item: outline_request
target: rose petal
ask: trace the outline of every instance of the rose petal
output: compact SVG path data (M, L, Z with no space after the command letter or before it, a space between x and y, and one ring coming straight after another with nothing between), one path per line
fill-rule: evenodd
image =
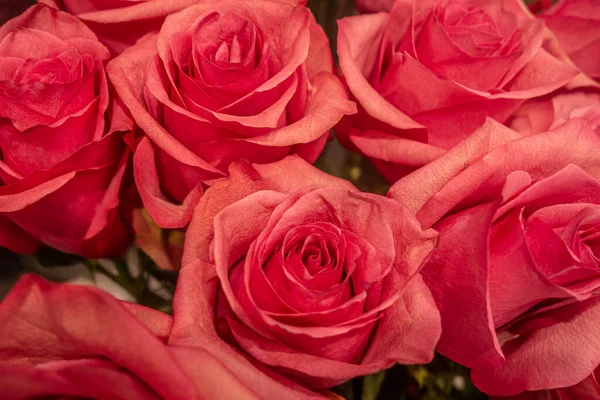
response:
M14 365L30 366L55 361L76 358L104 357L135 374L163 397L177 399L189 399L195 396L191 383L161 342L156 338L112 297L93 288L52 284L34 276L28 275L22 279L0 305L0 336L2 340L0 346L3 362L10 362Z
M185 227L191 218L193 210L203 193L202 187L199 184L192 190L188 194L180 205L172 203L162 192L158 175L154 154L154 150L152 144L148 138L144 138L138 146L134 155L134 175L139 192L145 206L148 210L155 222L160 226L166 228L176 228Z
M38 250L41 246L41 244L30 236L24 231L4 215L0 215L0 246L7 248L12 251L17 253L32 254Z
M541 390L572 386L580 382L592 373L600 363L600 349L594 339L599 333L596 322L600 316L600 304L597 299L580 302L550 312L549 316L555 322L548 326L517 337L504 344L502 349L506 357L506 363L493 369L474 369L470 376L478 388L492 395L507 396L517 394L525 390Z
M497 204L491 203L469 209L446 218L434 226L440 233L440 241L429 262L423 270L422 274L434 297L438 306L442 320L442 334L437 351L470 368L485 365L498 366L505 360L496 336L490 300L487 236Z

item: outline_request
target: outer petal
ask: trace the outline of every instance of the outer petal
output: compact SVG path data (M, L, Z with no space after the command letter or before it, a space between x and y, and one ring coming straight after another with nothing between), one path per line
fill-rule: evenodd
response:
M117 209L122 180L126 169L127 155L123 154L124 144L120 133L116 132L97 142L90 143L67 159L51 169L39 172L19 181L0 187L0 211L32 236L45 243L61 250L94 257L121 254L129 244L129 232L121 219ZM54 211L48 214L49 209Z
M572 66L557 58L547 51L542 48L535 55L505 88L506 92L491 96L494 98L527 99L547 94L565 85L578 74L578 70Z
M422 273L438 305L442 319L442 336L437 350L452 359L470 368L480 365L499 366L504 358L496 335L491 312L488 282L489 277L488 264L488 248L487 239L489 230L497 205L492 203L470 209L446 218L434 227L440 232L440 243Z
M203 190L200 183L186 195L182 204L173 204L162 192L158 173L154 149L152 143L148 138L144 138L138 146L134 156L134 175L138 190L146 208L156 223L160 226L166 228L181 228L187 225L191 217L194 208L203 194ZM179 174L172 174L176 176Z
M162 396L171 399L196 399L194 387L161 342L156 338L113 298L93 288L52 284L34 276L25 276L14 288L0 306L0 353L3 365L32 366L63 360L102 357L129 371Z
M393 360L386 364L382 362L359 365L336 361L294 351L281 343L269 340L243 325L230 319L229 324L236 341L254 358L277 369L293 371L294 379L317 389L323 389L337 385L353 377L370 374L393 366Z
M600 386L594 374L593 374L574 386L550 390L545 390L533 392L525 392L519 395L508 397L493 397L492 400L566 400L595 399L600 398Z
M195 382L202 397L208 399L221 398L225 390L225 398L246 399L264 399L278 397L293 400L326 399L322 395L312 392L278 375L272 371L255 365L243 356L216 337L207 337L194 344L202 347L172 347L171 352L186 371L190 371L190 376Z
M447 185L454 177L458 175L467 167L477 162L492 150L520 137L520 135L492 120L487 120L485 125L443 156L397 182L389 191L388 196L399 201L409 208L410 212L417 213L424 206L427 201Z
M368 363L387 358L403 364L421 364L431 362L434 355L434 351L442 331L439 311L431 293L420 275L416 275L405 287L401 299L393 306L386 310L386 316L379 321L376 333L372 341L372 345L365 357L364 362Z
M312 142L328 134L328 130L338 122L345 115L355 114L356 110L355 104L347 100L347 96L338 78L328 72L322 72L315 76L309 83L309 91L313 94L309 96L304 116L299 121L267 134L252 138L248 142L271 146L288 146L296 144L303 144Z
M127 48L135 44L137 40L149 32L160 29L165 17L197 2L196 0L159 1L161 0L137 1L119 0L108 2L69 0L38 0L39 3L44 3L76 15L97 35L100 41L108 47L113 55L117 55L121 53Z
M553 131L542 134L528 136L511 142L493 151L489 151L500 143L486 143L483 149L472 151L481 145L481 138L486 137L497 141L499 132L505 138L509 138L514 131L496 124L487 124L479 133L475 134L445 155L421 170L401 181L390 190L390 196L408 202L410 208L418 213L418 219L428 227L464 200L476 204L491 193L499 193L508 174L516 170L528 171L534 180L553 174L572 162L593 176L600 176L600 166L596 149L600 147L600 139L586 122L576 119ZM430 176L426 181L429 185L419 187L417 183ZM408 190L409 187L418 195L410 198ZM493 135L489 136L484 133L491 128ZM482 157L484 162L477 162ZM568 153L563 150L569 148Z
M600 347L595 339L600 333L600 328L597 322L600 318L600 300L593 299L577 303L551 311L539 318L552 318L554 324L527 332L514 332L519 336L507 342L502 348L506 356L506 363L493 369L473 369L471 376L476 386L488 394L503 396L514 395L526 390L532 391L573 386L585 379L600 365Z
M39 30L47 32L60 39L65 40L76 38L84 38L96 41L97 39L93 32L78 21L77 18L67 13L57 11L49 7L37 5L31 7L18 17L7 22L0 27L0 42L11 32L24 28L34 26Z
M109 398L121 400L131 399L150 400L159 400L158 396L141 382L126 372L119 370L118 365L105 361L91 359L66 362L59 361L48 363L42 367L15 365L0 365L0 386L5 400L17 400L50 396L66 396L80 398Z
M398 129L422 129L423 126L414 121L387 101L381 97L368 81L366 77L371 73L376 61L378 46L373 46L373 43L380 43L389 18L387 14L377 14L346 18L338 21L339 30L338 37L338 52L340 68L352 95L370 116L391 126Z
M386 162L402 164L412 167L419 167L433 161L437 158L445 153L443 149L424 143L399 137L391 134L380 131L365 131L351 130L349 134L350 141L360 149L366 156Z
M0 246L7 248L12 251L18 253L25 253L23 254L34 253L41 245L41 243L31 237L17 225L13 223L10 219L0 214Z

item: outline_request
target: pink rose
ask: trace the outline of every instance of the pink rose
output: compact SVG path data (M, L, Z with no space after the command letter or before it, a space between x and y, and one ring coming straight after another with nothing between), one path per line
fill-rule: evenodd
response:
M339 21L338 48L340 68L352 97L359 104L359 113L343 120L335 130L341 140L353 150L361 152L370 158L390 182L435 159L469 135L489 117L503 123L525 100L547 94L564 85L577 75L577 70L558 54L553 36L544 29L544 23L530 14L520 0L433 0L427 1L397 0L390 12L345 18Z
M441 233L439 244L422 273L434 296L442 317L442 335L438 348L441 353L473 370L471 376L476 386L489 395L508 396L524 392L576 386L600 365L600 346L597 339L600 322L600 300L597 296L600 284L600 137L583 121L575 119L553 131L521 138L517 133L491 120L463 142L435 161L398 181L390 191L389 196L404 203L418 218L425 228L432 227Z
M0 392L5 400L40 398L75 398L157 400L245 399L252 400L276 396L300 400L325 399L269 372L269 376L255 367L241 355L232 351L226 345L206 340L202 347L190 348L165 344L171 325L171 317L151 309L119 301L94 288L54 284L34 276L25 276L13 289L0 305Z
M118 255L130 244L130 233L119 212L119 198L129 155L122 138L124 133L133 129L133 123L117 101L111 101L104 66L109 56L108 51L90 30L74 16L38 4L0 27L0 245L17 252L35 251L40 242L63 251L80 254L90 258Z
M324 174L295 155L275 163L266 165L232 164L230 178L222 181L210 188L199 203L187 232L180 278L174 301L174 325L171 339L183 338L185 344L192 346L205 331L214 332L254 358L313 388L330 387L354 377L376 372L390 367L397 362L409 364L431 362L440 330L437 309L419 274L422 263L435 245L436 233L431 230L423 232L417 222L400 203L381 196L359 192L349 182Z
M526 102L520 109L516 111L509 122L510 127L525 135L544 132L556 128L574 118L579 118L585 120L600 136L600 94L595 92L569 92L557 94Z
M595 79L600 80L600 3L596 0L561 0L554 6L540 15L546 25L556 36L561 46L577 66L588 75Z
M247 159L253 162L267 163L282 159L289 154L298 154L313 163L323 149L330 129L345 114L355 110L338 79L332 73L332 61L327 38L306 7L297 4L297 0L226 0L218 1L200 0L198 4L168 17L159 34L150 34L110 63L108 70L112 80L136 121L146 134L136 150L134 165L136 182L145 206L159 226L169 228L183 227L189 222L193 208L204 190L218 179L226 176L229 163L239 159Z
M180 0L176 1L166 0L37 0L39 2L70 13L75 15L85 23L98 37L101 42L108 47L113 55L120 54L127 48L135 44L137 40L149 32L159 30L166 16L198 1L196 0Z

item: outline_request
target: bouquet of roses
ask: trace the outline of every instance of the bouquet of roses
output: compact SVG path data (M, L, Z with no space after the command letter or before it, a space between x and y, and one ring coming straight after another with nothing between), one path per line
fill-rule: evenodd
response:
M68 398L197 400L204 399L540 399L600 399L600 248L600 2L593 0L534 1L512 0L356 0L356 5L344 1L260 0L43 0L0 5L0 271L25 271L0 303L0 399ZM53 264L85 271L77 282L65 283Z

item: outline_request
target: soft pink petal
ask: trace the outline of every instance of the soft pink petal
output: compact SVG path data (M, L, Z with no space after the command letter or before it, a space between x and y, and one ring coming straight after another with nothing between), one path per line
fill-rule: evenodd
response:
M196 205L203 194L203 190L200 183L186 196L182 204L174 204L163 194L158 175L154 149L152 143L148 138L144 138L138 146L134 155L134 175L138 190L146 208L156 223L160 226L166 228L180 228L186 226L191 218L193 210Z
M493 369L473 369L471 376L476 386L488 394L502 396L515 395L525 390L533 391L571 386L575 385L590 375L600 365L600 348L594 338L600 334L597 322L600 317L600 304L595 298L584 302L580 302L549 312L548 317L553 319L554 323L546 327L522 334L504 344L502 348L506 358L506 363Z
M0 352L4 364L31 366L62 360L103 357L128 370L165 398L174 399L195 399L195 391L189 380L161 342L156 338L112 297L93 288L52 284L34 276L28 275L22 279L0 305Z
M503 361L504 357L498 341L493 323L488 282L489 276L487 239L489 230L497 205L491 203L470 209L446 218L434 226L440 233L440 241L429 262L423 269L422 274L433 295L439 308L442 319L442 334L438 347L438 351L455 361L472 368L482 365L499 366Z

